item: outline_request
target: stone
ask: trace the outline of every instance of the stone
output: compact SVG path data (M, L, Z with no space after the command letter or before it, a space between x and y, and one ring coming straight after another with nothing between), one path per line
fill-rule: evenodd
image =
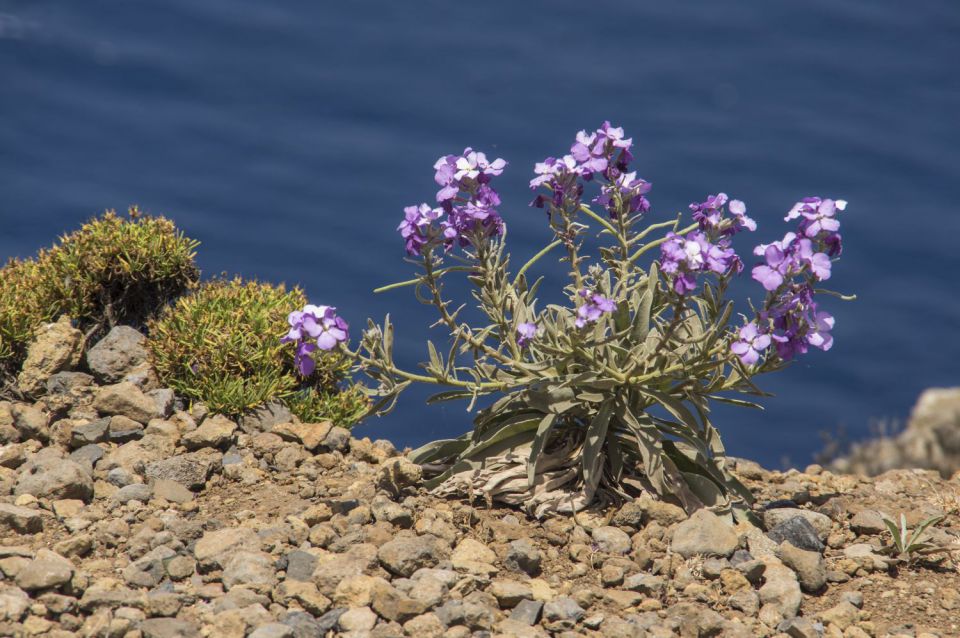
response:
M560 629L572 629L575 624L585 615L585 611L573 598L567 597L561 597L545 604L543 608L543 622L546 627L553 631Z
M776 508L766 510L763 515L764 526L769 530L774 528L781 523L798 516L806 520L816 531L821 541L825 541L832 529L832 520L827 516L818 512L797 508Z
M179 581L188 578L194 574L196 570L196 561L188 556L175 556L166 561L164 565L166 572L172 580Z
M172 480L190 489L200 489L204 487L207 479L213 471L215 464L214 458L206 455L184 454L151 462L146 465L145 475L148 479L157 480Z
M145 392L146 396L153 400L156 407L157 412L161 415L160 419L167 419L172 414L175 402L176 396L173 390L169 388L157 388Z
M525 599L518 602L511 612L510 617L511 619L531 626L536 625L539 621L544 604L542 601L528 600Z
M295 601L313 615L320 616L329 610L332 604L331 600L322 594L313 583L300 581L286 580L277 587L274 592L274 598L279 597L285 604L290 601Z
M11 443L0 446L0 467L4 467L12 469L16 469L26 461L26 457L22 445L18 443Z
M371 510L374 517L377 521L386 522L401 528L410 528L413 524L413 512L399 504L379 494L371 504Z
M383 579L378 579L374 584L371 594L371 607L378 615L391 621L402 623L426 612L427 608L423 603L402 593Z
M324 439L322 446L330 450L335 451L346 452L349 448L351 436L349 430L338 426L333 426Z
M781 522L767 532L767 537L778 544L787 542L797 548L809 551L821 552L825 549L817 531L805 517L795 516Z
M245 413L239 418L239 427L246 434L255 435L264 432L271 432L275 425L283 423L291 423L294 417L287 407L278 402L269 402Z
M104 450L101 446L94 444L88 444L80 447L72 452L69 457L70 460L76 463L86 470L89 469L88 474L92 474L93 469L99 461L105 454Z
M496 554L483 543L471 538L464 538L454 550L451 559L454 569L476 574L495 573L498 569L492 565L496 560Z
M140 438L144 432L144 428L142 424L122 415L115 415L110 417L107 435L110 442L123 443Z
M233 552L225 559L222 581L228 590L237 586L241 586L263 593L267 594L276 583L277 579L274 567L274 561L270 555L261 552L243 551Z
M194 499L194 494L182 484L168 479L157 479L152 484L153 494L155 498L161 498L169 502L181 504L189 502Z
M51 457L40 457L29 461L22 469L14 489L14 495L29 494L38 498L61 499L76 499L87 501L93 496L93 481L89 474L78 464L66 459Z
M83 339L82 332L74 328L69 317L63 315L54 323L45 324L39 328L27 351L27 355L17 380L20 391L28 395L33 395L45 389L47 380L56 373L73 367L78 363Z
M21 440L34 440L47 441L49 437L49 415L39 408L33 405L23 404L11 404L10 411L12 419L12 424L18 433Z
M795 617L784 621L777 626L777 630L785 634L791 638L820 638L822 633L811 621L805 618Z
M629 576L624 579L623 588L632 591L639 592L649 597L658 598L662 596L666 589L666 580L661 576L644 573L640 572Z
M593 529L591 536L601 552L612 554L626 554L632 549L632 544L629 535L617 528L612 526L606 526Z
M780 556L783 563L795 571L802 589L809 593L816 593L823 589L827 581L827 573L825 561L819 552L800 549L787 542L780 544Z
M98 380L103 383L115 383L121 381L127 375L147 365L148 355L146 348L146 337L134 328L127 326L115 326L87 352L86 359L88 368L92 371Z
M382 545L377 552L378 558L386 570L397 576L408 577L420 568L436 566L443 559L449 557L449 551L443 543L434 537L427 535L416 537L405 536L397 538Z
M130 382L125 381L115 384L101 387L96 396L93 405L96 410L104 415L121 415L143 424L147 424L151 419L164 417L154 400L142 392L140 388Z
M802 599L801 589L795 572L772 557L766 560L767 567L764 574L765 582L758 592L760 597L761 604L765 606L770 605L779 614L780 620L792 618L797 615Z
M134 500L146 503L151 499L153 492L150 486L140 483L134 483L118 489L110 498L121 503L125 503Z
M104 418L80 425L76 425L72 428L70 445L75 448L79 448L87 445L104 442L108 439L108 435L110 422L110 418Z
M367 606L349 609L339 616L338 623L339 628L343 631L350 632L370 632L376 624L377 620L377 615Z
M494 596L502 609L510 609L515 607L524 600L532 600L533 596L532 590L529 585L515 581L505 580L496 580L492 582L488 591Z
M322 638L337 625L339 615L346 611L345 609L334 609L317 619L308 613L296 611L287 613L280 617L280 621L293 629L294 638Z
M417 485L422 480L422 467L403 457L395 457L384 461L378 470L376 481L377 487L397 496L405 488Z
M223 568L227 560L238 551L258 551L260 547L260 540L252 529L244 527L232 527L204 533L194 546L194 557L203 566Z
M315 451L319 449L333 426L330 420L318 423L297 423L289 422L276 424L272 427L271 432L286 440L296 442L301 444L310 451Z
M23 534L32 534L39 533L43 528L43 520L39 511L14 505L4 503L0 503L0 530L8 529Z
M19 571L15 580L17 586L28 592L56 588L69 582L73 575L74 569L70 561L50 550L42 549L37 552L36 557L27 565Z
M741 611L748 616L756 616L760 608L760 602L759 595L753 589L740 589L729 596L728 601L729 606L733 608Z
M674 551L687 558L697 555L712 556L730 556L737 548L739 540L731 525L706 509L699 509L690 518L678 524L674 531L671 544Z
M237 427L237 423L222 415L215 415L205 419L198 428L184 435L181 439L182 444L189 450L196 450L206 447L220 448L231 442Z
M407 635L419 638L441 638L444 634L446 628L436 615L431 612L414 617L403 624L403 628Z
M875 510L867 509L863 509L856 513L850 520L850 528L859 535L877 535L886 531L886 527L883 520L881 513Z
M307 582L312 581L312 575L319 560L314 555L308 552L300 550L294 550L286 554L287 565L286 570L286 579Z
M855 623L859 618L859 610L847 601L842 601L836 605L819 613L819 617L824 624L828 625L832 625L843 631Z
M84 389L92 386L94 382L94 378L90 375L82 372L70 371L64 371L53 374L47 381L46 386L47 394L54 395L67 395L79 393Z
M107 473L106 478L107 483L120 488L124 487L136 482L138 477L131 471L124 467L115 467Z
M513 540L509 543L504 563L507 568L534 576L539 575L541 571L542 559L542 554L535 544L527 538Z
M284 624L272 622L258 626L252 633L248 634L248 638L294 638L294 629Z
M644 520L644 525L654 522L666 527L685 521L688 517L685 511L680 507L676 505L651 498L645 495L639 498L636 502L645 511Z
M150 618L139 623L139 628L144 638L195 638L200 636L199 627L195 624L187 620L172 618Z

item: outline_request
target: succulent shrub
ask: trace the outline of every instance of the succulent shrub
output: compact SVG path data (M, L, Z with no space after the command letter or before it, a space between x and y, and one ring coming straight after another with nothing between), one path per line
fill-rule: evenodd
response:
M35 258L10 260L0 271L0 365L6 373L13 373L23 360L27 346L39 326L67 313L81 328L93 333L118 324L141 325L162 307L196 283L200 274L193 259L198 242L186 237L166 218L143 215L133 207L126 219L111 211L86 223L78 230L65 235L52 247L40 251Z
M714 402L759 407L737 395L764 395L752 378L779 369L810 348L830 349L833 320L814 299L841 249L838 216L847 202L808 197L792 208L785 220L799 222L795 232L753 251L761 260L751 271L766 292L762 302L737 319L726 295L729 282L745 267L733 247L733 236L757 229L744 204L721 193L691 206L692 223L682 225L680 217L651 223L650 184L630 170L632 140L607 122L594 132L580 131L568 155L538 163L530 186L537 193L531 205L543 210L552 236L546 246L511 273L499 196L491 183L507 165L472 149L440 158L434 166L438 205L409 206L399 227L410 263L419 270L414 279L383 287L380 291L412 286L419 301L435 306L442 330L450 335L446 348L427 342L428 359L417 373L398 367L393 356L394 331L388 316L381 326L370 320L356 355L361 369L374 381L369 389L379 413L391 410L400 392L412 383L435 384L443 389L429 401L466 400L469 411L477 408L472 430L458 438L433 442L410 454L432 477L427 484L441 492L484 493L488 498L524 505L539 515L552 510L577 510L597 499L626 499L644 490L679 502L687 508L745 509L751 494L729 473L720 436L710 417ZM570 273L559 303L538 304L541 279L530 276L535 264L556 250ZM447 298L445 282L461 274L469 281L480 322L466 319L477 312ZM588 242L597 242L598 259L587 256Z
M327 419L348 427L354 424L367 409L368 400L359 387L344 385L351 363L343 354L334 352L318 358L316 366L308 375L300 376L279 338L287 331L287 317L290 310L305 303L304 293L298 288L289 289L261 282L232 279L205 283L164 310L149 326L148 348L154 365L162 381L183 395L203 402L215 412L236 416L272 399L284 402L302 421L311 422Z

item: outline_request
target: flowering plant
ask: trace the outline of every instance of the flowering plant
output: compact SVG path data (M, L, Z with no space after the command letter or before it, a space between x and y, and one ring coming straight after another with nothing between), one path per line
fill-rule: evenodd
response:
M745 268L732 243L735 235L757 229L743 202L718 194L690 206L694 222L682 227L680 218L648 224L650 183L630 171L632 140L607 122L594 132L580 131L568 154L536 164L531 187L537 193L531 205L544 210L553 239L511 275L498 194L491 184L507 165L472 149L440 158L435 165L438 203L407 207L399 229L410 262L420 268L416 278L383 287L381 291L412 285L420 302L434 305L451 344L443 352L430 341L422 373L400 369L393 358L394 331L388 316L381 326L370 321L356 354L361 369L373 380L374 411L389 412L401 391L415 381L444 387L428 401L468 400L470 411L485 397L496 397L476 413L473 430L458 438L433 442L410 454L432 477L427 484L441 492L483 492L487 498L523 505L536 514L581 509L593 501L628 498L644 490L679 501L685 508L737 506L750 500L750 493L729 473L719 435L709 416L713 401L760 407L730 394L763 395L751 378L780 368L810 347L830 349L834 321L814 299L842 248L837 215L846 207L842 200L807 198L792 208L785 220L799 220L797 231L753 251L763 260L751 272L766 292L763 302L740 321L733 321L733 303L724 299L730 280ZM530 280L531 267L553 250L561 250L569 272L565 303L538 307L537 293L543 278ZM484 321L475 327L461 317L466 304L455 306L444 294L445 281L465 273ZM599 230L599 258L595 263L583 252L591 223ZM595 193L585 202L588 187Z

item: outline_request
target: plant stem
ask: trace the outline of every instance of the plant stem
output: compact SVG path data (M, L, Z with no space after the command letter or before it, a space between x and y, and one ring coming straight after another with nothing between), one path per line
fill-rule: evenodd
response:
M525 272L539 260L554 248L563 244L563 240L555 240L542 249L523 265L517 273L516 277L514 279L514 285L516 285L521 275L525 274Z
M630 261L634 262L647 251L664 243L668 240L668 237L664 237L646 244L630 257ZM684 235L698 228L700 224L694 223L677 232L678 235Z

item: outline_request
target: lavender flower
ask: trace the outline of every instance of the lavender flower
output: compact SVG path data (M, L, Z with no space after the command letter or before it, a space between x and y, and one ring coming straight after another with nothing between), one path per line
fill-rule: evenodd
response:
M422 254L427 246L432 244L438 237L438 229L432 224L443 216L444 212L441 208L431 208L427 203L423 203L418 206L409 206L404 208L404 219L397 228L405 242L406 253L411 256Z
M739 333L739 340L735 341L731 346L731 351L740 358L743 363L751 366L757 363L762 352L766 350L771 344L771 339L770 335L761 333L758 325L754 322L749 322L740 328Z
M823 233L834 233L839 230L840 222L835 217L837 211L844 211L848 203L844 200L822 199L818 197L807 197L793 206L785 218L785 221L801 218L800 233L809 238L813 238Z
M699 223L701 230L715 234L732 235L742 230L756 231L756 222L746 215L746 205L741 200L729 200L727 195L721 192L715 195L709 195L704 202L690 204L693 219ZM725 205L733 218L728 221L725 217Z
M702 272L712 272L723 275L729 272L739 272L742 268L741 261L726 239L721 239L713 244L703 232L695 231L684 236L669 232L665 243L661 245L661 271L674 276L673 286L676 293L682 295L687 294L696 288L696 274Z
M644 195L652 189L651 183L636 177L636 171L622 174L614 180L601 187L601 193L592 201L606 208L611 218L615 219L618 215L616 194L619 194L620 200L623 204L623 208L628 215L638 213L647 213L650 208L650 202Z
M616 309L616 304L613 300L583 288L578 294L587 300L586 302L577 309L577 317L574 324L578 328L582 328L589 323L594 323L599 320L602 315L612 312Z
M528 322L518 324L517 329L517 343L521 348L527 346L538 334L539 330L536 323Z
M817 252L814 242L806 238L798 239L795 233L790 232L786 234L783 240L766 245L759 245L754 250L754 254L764 257L765 263L755 266L752 272L752 277L763 285L767 291L773 291L780 287L789 278L811 274L816 281L823 281L831 277L831 262L827 253Z
M283 343L296 342L295 363L302 376L306 377L313 373L316 361L309 355L318 349L328 351L334 349L338 344L348 341L348 324L336 314L336 308L323 305L319 306L308 304L302 310L291 312L288 316L289 332L279 341ZM312 338L313 342L307 341Z

